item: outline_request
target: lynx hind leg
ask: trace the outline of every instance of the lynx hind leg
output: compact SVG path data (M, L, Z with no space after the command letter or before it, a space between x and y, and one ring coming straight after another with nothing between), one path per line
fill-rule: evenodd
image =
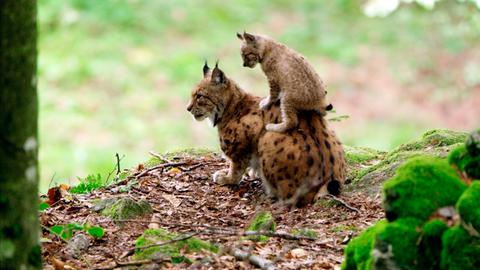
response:
M284 99L281 102L281 114L282 118L280 123L276 124L267 124L266 126L266 130L269 131L277 132L282 133L290 129L297 127L298 123L298 121L297 110L292 106L284 103Z

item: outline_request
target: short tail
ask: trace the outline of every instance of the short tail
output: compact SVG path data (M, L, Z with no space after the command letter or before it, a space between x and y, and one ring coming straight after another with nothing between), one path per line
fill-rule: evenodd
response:
M334 179L332 179L327 185L327 189L329 193L336 196L340 194L341 192L342 186L340 182Z

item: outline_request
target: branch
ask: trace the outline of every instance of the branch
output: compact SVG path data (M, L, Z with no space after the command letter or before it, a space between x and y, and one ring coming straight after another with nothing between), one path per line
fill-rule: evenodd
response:
M341 204L348 209L357 213L360 213L360 210L357 208L351 206L347 203L341 199L331 194L326 194L325 197L327 197Z
M233 256L238 260L248 260L251 264L260 268L264 270L275 270L277 269L273 262L271 261L256 255L253 255L249 253L236 248L232 248L229 250L229 254Z
M149 172L162 168L176 166L185 165L188 163L186 162L169 162L167 163L163 163L153 167L145 170L142 172L137 173L134 175L135 179L139 179L139 178L144 176L148 174Z
M198 232L194 232L181 237L176 238L168 241L156 243L148 245L137 247L132 248L127 251L133 251L141 249L146 249L152 247L156 247L166 245L180 241L186 240L194 236L199 234Z
M117 220L115 222L123 222L146 223L153 223L168 227L177 227L200 228L206 229L202 231L197 230L194 234L207 235L216 235L239 236L263 236L280 238L288 240L316 240L316 238L306 236L302 235L295 235L287 233L281 232L275 232L262 230L258 231L239 231L235 229L231 228L224 228L198 224L192 224L170 223L158 221L139 220L125 219ZM104 221L107 222L114 222L112 221ZM98 223L104 223L103 221Z
M155 259L153 260L138 260L122 262L123 261L115 261L113 265L106 266L102 266L96 267L93 269L100 270L109 270L114 269L123 266L125 266L140 265L152 263L158 263L166 261L170 261L167 259Z

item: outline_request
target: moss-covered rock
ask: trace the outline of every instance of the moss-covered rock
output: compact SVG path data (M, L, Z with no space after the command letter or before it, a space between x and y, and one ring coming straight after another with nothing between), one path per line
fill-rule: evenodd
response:
M480 129L478 129L470 134L466 142L466 147L470 155L476 157L476 156L480 156Z
M480 231L480 181L474 181L470 186L461 196L458 201L456 205L457 210L466 226L470 226L477 231L477 236Z
M384 192L383 206L388 220L392 221L398 218L407 217L413 217L424 221L438 208L445 206L454 205L462 193L466 189L466 185L461 181L456 172L445 160L432 157L418 157L410 160L398 169L397 174L385 183L383 188Z
M148 214L152 212L152 208L147 201L141 200L137 202L130 198L126 197L121 197L123 198L118 198L114 200L109 200L102 210L102 214L110 217L114 220L118 220L129 219L141 216ZM101 204L102 202L98 203Z
M432 130L423 134L421 138L402 145L381 157L370 164L363 164L357 165L349 163L349 174L354 177L350 186L347 186L346 190L364 191L369 194L376 194L380 189L381 183L393 176L400 165L401 165L408 159L419 156L425 156L446 157L451 150L463 144L468 134L463 132L458 132L446 130Z
M374 165L380 161L385 156L386 152L380 151L370 148L365 147L361 147L347 146L345 144L344 149L348 166L347 175L347 183L357 178L358 174L367 167Z
M419 254L417 248L417 243L420 236L420 227L422 223L420 220L413 218L402 218L392 222L387 223L384 228L378 231L375 240L372 255L372 269L421 269L418 264Z
M384 229L387 224L388 224L386 220L381 220L374 225L370 227L356 237L352 239L345 249L345 258L340 269L345 270L366 270L371 269L372 265L372 253L376 236L378 232Z
M453 165L459 170L466 173L470 177L474 179L480 179L480 155L474 156L468 151L466 145L461 145L453 150L448 157L449 163Z
M480 238L476 237L472 237L469 233L460 226L454 226L443 233L442 242L443 249L441 255L441 268L451 270L480 269Z
M442 235L448 228L447 224L446 224L441 220L437 219L433 219L424 224L421 233L421 240L418 246L419 254L419 261L418 261L420 269L427 270L434 270L440 268L440 259L442 248Z
M276 224L270 212L266 211L261 211L257 213L256 213L250 222L245 231L267 231L274 232L276 228ZM267 241L269 237L261 235L255 236L257 235L253 236L249 236L248 239L255 241Z
M175 233L169 232L163 229L147 229L136 241L136 246L135 257L138 259L153 259L161 257L169 257L174 263L185 262L183 261L189 262L189 259L183 255L204 250L216 253L220 250L216 245L211 243L194 237L162 245L154 246L146 248L140 248L142 247L170 241L184 237L182 235Z

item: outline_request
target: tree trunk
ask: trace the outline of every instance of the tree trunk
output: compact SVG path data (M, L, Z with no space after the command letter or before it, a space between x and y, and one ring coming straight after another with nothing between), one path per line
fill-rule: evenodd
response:
M0 0L0 269L38 269L42 268L41 259L41 249L39 243L38 204L37 119L38 110L37 105L36 78L37 53L36 46L37 34L36 23L37 9L35 0Z

